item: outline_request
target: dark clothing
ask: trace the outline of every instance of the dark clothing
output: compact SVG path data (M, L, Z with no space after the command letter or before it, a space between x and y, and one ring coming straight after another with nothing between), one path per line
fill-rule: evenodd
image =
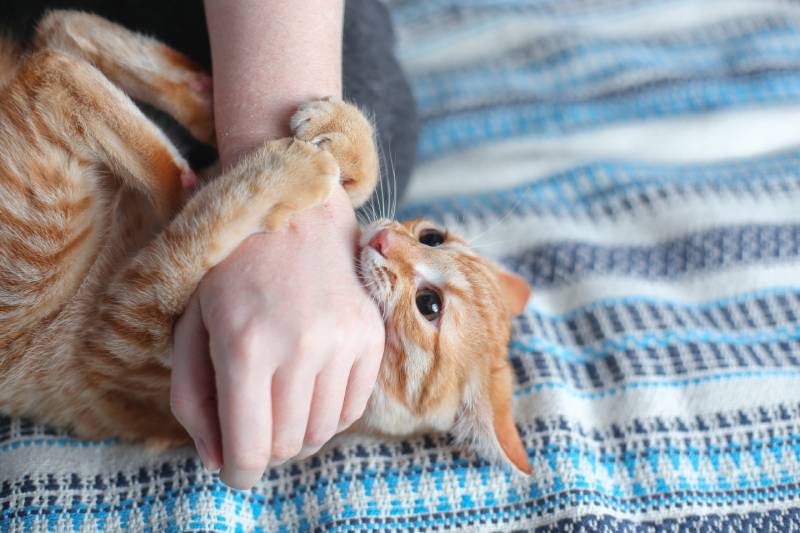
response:
M384 186L393 184L389 164L393 164L399 196L406 188L415 157L418 128L415 106L408 82L394 55L394 33L388 11L378 0L347 0L345 6L343 49L343 90L345 99L354 102L369 113L375 121L382 158L381 179L386 180ZM211 64L205 14L200 0L165 1L137 0L4 0L0 21L5 29L21 39L27 40L46 9L71 8L97 13L130 29L150 35L175 48L210 70ZM187 155L192 165L198 168L207 165L216 157L213 151L195 141L169 117L143 104L144 111L155 120Z

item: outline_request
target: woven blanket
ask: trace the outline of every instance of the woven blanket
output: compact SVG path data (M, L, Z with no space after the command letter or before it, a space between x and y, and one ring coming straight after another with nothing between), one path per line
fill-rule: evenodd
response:
M516 319L510 352L515 372L515 416L534 470L529 480L454 447L447 437L426 436L398 441L344 435L311 460L269 470L253 491L232 491L203 469L191 449L151 457L138 447L114 442L86 442L18 419L0 418L0 527L4 531L294 531L435 530L500 531L542 529L581 531L785 531L800 530L800 90L800 4L786 0L395 0L390 3L399 38L399 54L411 76L423 123L418 168L401 216L429 216L468 236L480 250L528 278L535 290L524 315Z

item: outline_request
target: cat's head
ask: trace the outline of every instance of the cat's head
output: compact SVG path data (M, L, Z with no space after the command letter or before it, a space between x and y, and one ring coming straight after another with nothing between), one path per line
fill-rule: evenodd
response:
M399 222L383 220L372 224L362 231L359 269L365 285L383 312L386 326L386 348L377 384L361 423L367 429L388 434L405 435L421 431L452 431L458 440L475 446L483 454L504 459L520 471L530 475L531 465L512 418L512 372L507 353L512 317L524 309L531 290L524 279L505 270L474 252L463 239L425 220Z

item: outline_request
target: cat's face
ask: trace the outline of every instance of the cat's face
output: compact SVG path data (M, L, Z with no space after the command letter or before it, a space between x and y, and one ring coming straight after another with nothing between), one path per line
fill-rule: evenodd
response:
M463 239L425 220L399 222L384 220L372 224L362 232L359 270L364 282L383 313L386 326L386 347L377 385L361 423L369 429L389 434L403 435L425 430L452 431L460 441L468 441L490 456L500 456L525 473L530 473L529 462L511 415L512 377L507 351L512 317L523 310L530 291L525 281L475 253Z

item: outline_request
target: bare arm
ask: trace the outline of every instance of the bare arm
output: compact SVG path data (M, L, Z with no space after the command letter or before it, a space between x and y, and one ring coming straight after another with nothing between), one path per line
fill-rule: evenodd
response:
M211 468L222 466L220 478L233 487L248 488L256 483L267 465L314 452L340 429L360 417L374 385L383 350L384 334L381 316L354 274L353 258L358 229L347 195L339 187L325 205L294 216L286 230L252 236L222 263L207 273L176 328L172 378L173 412L194 439L204 463ZM342 0L206 0L213 64L217 135L223 166L268 138L287 135L288 119L298 104L308 99L341 94L341 62Z
M237 0L233 2L221 0L205 0L214 70L214 100L218 142L223 165L267 138L288 136L288 119L297 106L305 101L326 96L341 96L341 57L343 0Z

